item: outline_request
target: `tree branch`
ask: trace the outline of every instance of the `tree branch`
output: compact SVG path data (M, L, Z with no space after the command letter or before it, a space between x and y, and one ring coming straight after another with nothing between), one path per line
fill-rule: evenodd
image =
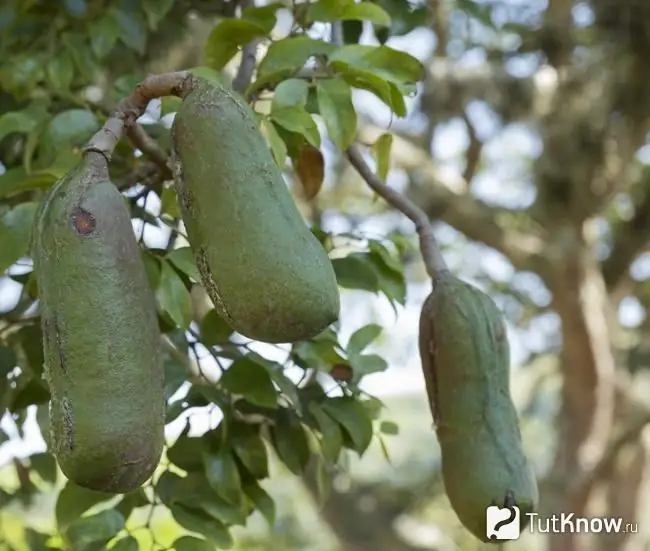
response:
M243 47L242 54L242 59L236 76L233 81L233 89L242 94L247 89L251 82L256 65L256 59L257 49L260 39L255 37ZM254 0L243 0L241 5L242 11L247 8L256 6Z
M449 271L442 255L438 244L433 232L430 221L425 212L407 198L390 188L377 177L364 160L361 153L355 146L350 146L346 153L348 159L368 185L372 189L392 206L410 219L414 224L419 237L420 249L427 272L434 281Z
M164 179L171 179L173 175L168 163L169 157L165 152L151 136L147 132L143 127L136 123L127 128L127 135L135 147L140 150L143 154L157 166Z
M190 73L186 71L150 75L141 82L135 89L132 94L121 101L100 130L95 134L84 148L85 152L94 151L100 153L109 161L118 142L123 136L125 129L134 125L136 121L145 111L147 106L151 100L168 95L172 95L184 98L192 89L193 79Z

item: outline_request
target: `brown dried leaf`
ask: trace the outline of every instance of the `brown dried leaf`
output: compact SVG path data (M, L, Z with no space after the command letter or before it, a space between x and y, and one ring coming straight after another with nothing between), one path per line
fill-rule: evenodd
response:
M324 179L324 159L320 150L311 146L305 146L301 151L296 163L296 172L301 183L303 192L306 199L311 200L315 198L321 189Z

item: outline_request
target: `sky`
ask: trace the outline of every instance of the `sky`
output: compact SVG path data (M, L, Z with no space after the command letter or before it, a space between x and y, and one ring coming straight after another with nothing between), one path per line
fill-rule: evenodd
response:
M417 329L421 305L429 289L428 284L410 283L406 305L396 315L385 298L362 292L342 291L341 340L344 344L355 330L371 322L381 324L385 329L379 344L367 350L384 356L390 366L386 372L368 376L362 387L371 394L382 396L425 391L417 348ZM541 154L542 142L528 127L516 124L500 129L494 115L485 104L474 102L468 106L468 114L486 145L483 152L486 168L476 176L472 191L487 202L513 208L528 204L535 198L527 167L530 160ZM487 275L494 280L507 282L512 280L515 270L505 258L495 251L466 240L456 231L444 225L436 225L438 239L445 245L452 245L445 256L449 265L459 276L482 287L478 279ZM550 340L557 341L559 324L554 313L539 318L527 328L509 327L513 371L517 370L530 351L544 350ZM461 174L468 137L463 120L451 120L440 128L432 145L432 153L443 171L453 174ZM14 455L23 456L46 449L35 423L33 410L26 425L26 438L20 439L11 421L6 416L0 425L13 439L0 447L0 466ZM419 29L403 37L390 39L388 46L408 52L424 62L435 48L435 37L427 29ZM369 93L358 90L354 97L358 111L372 118L375 123L388 129L391 118L388 109ZM539 304L549 303L550 295L539 278L532 274L518 274L512 284L531 295ZM0 310L7 311L17 302L20 286L6 277L0 277ZM625 300L620 313L624 325L634 326L642 321L643 310L634 299ZM515 75L528 75L538 69L536 60L526 57L512 61L507 68ZM148 246L165 246L168 236L167 230L146 226L144 239ZM463 66L480 66L485 63L485 53L479 49L472 49L459 56L457 63ZM387 231L385 217L368 219L359 230L381 234ZM335 213L327 213L325 219L327 230L346 231L345 219ZM635 277L644 278L650 274L650 254L636 262L632 270ZM269 359L283 360L283 354L273 346L256 343L255 348ZM218 422L218 415L211 418L193 419L193 433L199 433ZM584 25L590 21L590 11L579 3L574 12L575 19ZM160 207L157 197L152 193L147 200L146 210L156 215ZM158 102L154 101L141 122L156 120ZM419 122L418 116L392 123L401 130ZM185 421L183 416L168 428L170 437L182 430ZM213 360L206 354L201 363L203 369L216 369ZM387 181L398 188L402 183L398 174L392 174ZM532 3L510 0L509 7L530 7ZM650 148L641 152L643 162L650 162ZM142 229L140 224L134 221L134 230L139 234ZM417 101L409 99L408 104L412 112ZM399 225L408 229L410 222L404 221Z

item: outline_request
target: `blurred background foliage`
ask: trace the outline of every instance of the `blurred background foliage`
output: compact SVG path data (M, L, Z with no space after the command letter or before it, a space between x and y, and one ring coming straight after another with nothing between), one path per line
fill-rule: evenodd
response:
M650 340L648 334L650 207L648 124L650 112L650 7L640 0L481 0L275 2L200 0L5 0L0 6L0 356L2 417L0 545L7 549L193 549L348 551L478 550L484 548L460 526L445 497L439 474L440 460L416 350L417 320L428 286L409 221L374 197L339 152L355 139L369 146L369 161L387 181L426 209L453 272L489 291L507 316L513 353L512 390L521 415L523 436L541 482L543 517L562 512L619 517L637 530L613 534L526 534L507 549L563 551L650 550L648 450ZM32 218L45 191L79 160L80 147L98 129L110 111L148 73L187 69L237 88L254 104L263 130L302 211L333 257L344 301L341 321L318 338L289 347L264 346L236 336L214 311L197 282L165 161L170 121L179 104L172 97L153 102L141 122L146 134L133 132L120 144L111 164L111 177L127 198L157 301L167 349L165 364L170 446L153 481L140 492L112 498L67 484L46 448L48 392L43 379L36 287L28 254ZM331 22L341 21L343 46L331 45ZM241 66L253 54L258 64L252 79Z

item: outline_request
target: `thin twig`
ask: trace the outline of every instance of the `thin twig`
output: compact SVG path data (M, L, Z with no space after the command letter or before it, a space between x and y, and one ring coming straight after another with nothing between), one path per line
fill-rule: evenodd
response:
M117 144L124 134L126 128L133 126L138 118L143 115L150 101L154 99L169 95L173 95L183 98L192 90L193 79L190 73L186 71L176 72L150 75L143 80L135 89L132 94L121 101L100 130L95 134L84 148L85 152L93 151L101 154L109 161Z
M127 135L135 147L141 151L145 157L146 157L156 165L164 179L169 180L173 178L173 174L171 169L168 164L169 158L165 152L151 136L147 132L143 127L136 123L127 128Z
M363 158L362 154L356 146L350 146L346 152L347 157L369 187L390 204L410 219L414 224L419 237L420 249L427 272L434 281L438 279L449 270L443 258L437 241L434 235L429 218L421 209L407 198L392 189L379 179L377 175L373 172Z
M242 54L242 59L236 76L233 81L233 89L242 94L250 85L256 65L257 48L260 41L260 38L254 38L243 47ZM255 0L244 0L241 5L242 11L250 7L255 7Z

